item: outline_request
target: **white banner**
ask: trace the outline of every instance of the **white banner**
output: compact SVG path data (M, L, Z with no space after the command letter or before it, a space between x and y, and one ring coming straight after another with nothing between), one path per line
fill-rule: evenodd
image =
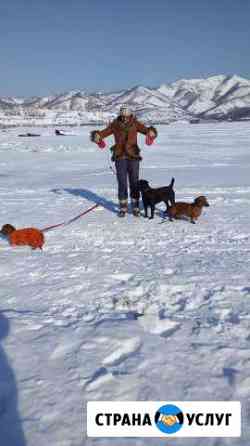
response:
M194 437L241 437L241 406L240 402L232 401L221 402L215 401L178 402L150 401L122 401L118 402L110 401L91 401L87 403L87 435L90 437Z

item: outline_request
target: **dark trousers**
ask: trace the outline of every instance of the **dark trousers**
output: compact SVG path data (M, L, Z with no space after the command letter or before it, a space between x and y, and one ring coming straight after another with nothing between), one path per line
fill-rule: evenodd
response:
M118 198L120 201L128 199L128 183L129 181L130 194L130 198L134 200L139 200L139 192L138 188L139 174L139 160L132 160L122 159L115 161L116 170L118 185Z

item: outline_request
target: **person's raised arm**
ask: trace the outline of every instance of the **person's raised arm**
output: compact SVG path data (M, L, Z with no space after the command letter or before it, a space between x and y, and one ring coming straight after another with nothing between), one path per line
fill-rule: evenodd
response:
M156 128L152 126L148 127L147 127L142 123L140 121L136 121L136 127L138 132L143 134L145 135L149 135L150 137L155 139L157 136L157 132Z
M97 143L97 144L102 140L107 137L113 134L113 127L111 122L105 129L101 130L96 130L91 132L90 137L91 141Z

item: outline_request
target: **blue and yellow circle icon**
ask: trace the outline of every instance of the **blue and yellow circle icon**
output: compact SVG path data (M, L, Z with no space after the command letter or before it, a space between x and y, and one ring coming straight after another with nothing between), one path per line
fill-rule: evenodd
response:
M163 432L167 434L173 434L177 432L182 428L184 421L184 416L182 412L178 407L174 405L169 404L161 407L157 411L155 415L155 423L158 429Z

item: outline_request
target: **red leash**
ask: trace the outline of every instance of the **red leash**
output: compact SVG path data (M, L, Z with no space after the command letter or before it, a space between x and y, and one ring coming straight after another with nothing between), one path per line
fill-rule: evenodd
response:
M57 228L61 226L64 226L68 225L77 220L83 216L90 212L101 205L97 204L95 204L90 208L73 218L66 222L64 222L41 229L41 232L45 232L49 230Z

